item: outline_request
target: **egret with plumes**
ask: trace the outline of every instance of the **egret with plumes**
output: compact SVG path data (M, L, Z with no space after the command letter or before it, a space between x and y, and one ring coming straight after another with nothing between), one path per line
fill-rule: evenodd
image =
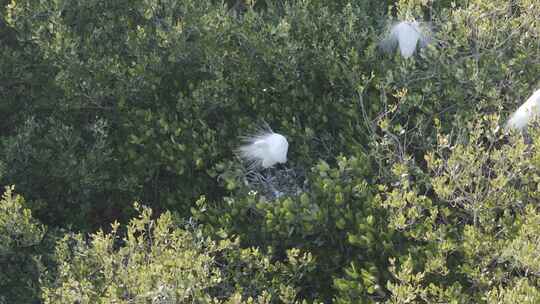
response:
M511 116L506 124L506 128L509 129L523 130L527 126L530 121L540 115L540 89L539 89L533 93L533 95L528 98Z
M409 21L404 21L398 23L392 27L388 36L382 41L380 45L383 50L387 52L393 52L398 45L401 55L405 58L411 57L416 51L417 47L422 48L426 47L430 41L430 30L416 21L407 22Z
M287 163L288 141L283 135L267 130L256 135L248 137L246 139L247 144L238 148L239 156L249 163L250 168L258 167L269 168L278 163Z

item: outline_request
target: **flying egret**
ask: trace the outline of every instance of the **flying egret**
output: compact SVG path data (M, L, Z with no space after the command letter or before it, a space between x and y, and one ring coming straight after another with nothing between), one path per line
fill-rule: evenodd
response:
M540 89L539 89L533 93L533 95L528 98L511 116L506 124L506 129L512 129L521 130L525 128L528 124L530 120L540 115Z
M256 135L252 136L246 138L247 144L239 147L238 151L240 156L250 164L250 167L259 167L268 168L273 166L278 163L287 163L288 142L286 138L282 135L269 130L266 130Z
M415 21L407 22L409 21L404 21L398 23L392 27L388 36L382 41L380 45L383 50L387 52L393 51L398 46L401 54L404 58L408 58L412 56L418 47L423 48L429 44L430 38L430 32L425 26L421 26L419 22Z

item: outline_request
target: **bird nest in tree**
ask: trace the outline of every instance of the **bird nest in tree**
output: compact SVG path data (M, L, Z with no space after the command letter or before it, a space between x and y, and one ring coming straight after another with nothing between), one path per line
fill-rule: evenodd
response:
M271 168L260 170L249 170L245 176L245 183L249 189L256 192L269 201L285 196L296 196L307 190L307 181L305 171L299 168L286 168L282 165L281 168Z

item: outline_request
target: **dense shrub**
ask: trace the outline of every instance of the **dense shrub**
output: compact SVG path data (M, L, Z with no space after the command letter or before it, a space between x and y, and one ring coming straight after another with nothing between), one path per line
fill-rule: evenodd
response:
M287 261L271 263L269 256L262 255L257 249L240 249L237 242L224 240L217 243L202 235L200 230L189 226L185 229L177 228L170 212L166 212L155 220L151 219L152 213L150 209L134 205L140 212L139 217L130 220L125 237L118 232L119 224L115 223L110 233L98 232L90 236L88 240L80 234L67 235L58 243L55 254L58 265L58 276L43 286L43 298L45 303L229 303L295 303L297 288L294 284L310 269L311 259L309 254L302 254L297 250L289 250Z
M0 66L2 73L0 73L0 111L2 114L2 119L0 119L0 137L14 134L17 127L23 124L25 119L25 115L29 113L42 112L44 115L49 114L54 110L52 108L59 93L54 84L54 78L49 78L50 74L54 74L54 68L45 60L41 56L40 52L31 41L18 41L17 32L6 24L2 13L0 20ZM2 12L5 6L0 6Z
M57 266L49 265L42 296L50 302L129 300L160 301L169 296L182 297L192 283L187 299L195 301L246 301L249 297L271 302L314 301L345 303L485 303L536 302L538 298L537 232L538 220L538 135L533 129L524 137L503 134L499 127L510 112L539 86L540 62L539 5L537 0L400 1L277 1L143 0L114 2L67 0L45 1L21 0L2 2L0 26L0 99L0 184L17 184L37 218L52 227L60 226L82 231L66 235L57 248ZM287 137L290 146L287 165L248 173L234 154L240 136L253 132L262 121ZM433 32L432 43L410 59L380 52L379 42L393 22L412 18L426 22ZM135 199L149 205L162 217L152 220L148 208L128 225L126 238L116 223L112 232L84 235L100 227L107 230L115 219L125 224L135 213L131 205ZM178 227L171 214L196 220L197 229ZM35 274L31 276L30 298L37 298ZM20 254L12 247L12 257L34 257L35 252ZM193 256L196 263L187 264L185 254ZM17 212L13 221L26 218Z
M384 201L390 213L390 225L404 233L415 244L408 248L409 254L392 260L391 270L396 281L388 283L393 303L403 303L413 301L425 303L442 302L477 303L506 303L520 299L528 303L538 302L538 278L534 271L537 262L530 258L537 253L535 240L538 229L538 160L537 156L538 134L531 145L525 145L522 138L512 138L511 143L500 146L502 133L494 131L498 119L491 117L484 123L475 124L466 143L446 135L439 136L439 149L426 155L429 171L414 175L406 165L396 169L396 173L402 177ZM419 178L424 175L423 182L411 183L411 179Z
M254 128L256 121L265 120L275 129L286 133L291 143L298 147L291 151L296 162L308 167L318 157L331 160L329 156L338 151L347 151L349 140L359 129L358 122L361 118L357 100L357 86L366 82L372 62L362 60L361 54L373 39L370 35L374 17L361 13L366 9L376 9L381 16L384 11L382 4L361 3L330 9L321 4L295 3L273 6L258 12L249 10L240 18L231 16L225 7L205 1L132 2L125 10L125 3L103 4L98 1L67 1L42 3L21 1L8 6L8 22L20 32L20 39L32 39L55 68L55 83L64 92L57 107L65 118L59 123L73 129L75 138L83 138L81 132L102 118L110 127L106 144L113 152L114 163L106 164L107 169L99 172L130 185L132 198L142 199L155 207L188 211L193 201L202 193L214 199L221 197L225 191L216 182L216 175L229 167L234 158L231 152L237 144L236 138ZM101 193L89 191L92 208L109 213L125 204L122 184L103 182L99 185L118 201L104 203ZM28 188L29 195L48 202L52 199L43 196L60 196L54 189L38 192ZM70 197L62 197L56 202L69 213L76 213ZM6 176L9 182L20 184L20 178L16 174ZM51 147L37 146L35 153L49 152ZM88 210L83 213L94 221L100 222ZM89 156L73 153L73 157L84 159ZM363 136L356 141L366 144L367 139ZM74 194L79 195L83 190L74 188ZM39 178L42 171L33 169ZM373 48L367 48L373 57ZM51 167L58 162L50 160Z
M82 129L53 118L42 120L38 117L30 117L15 130L17 134L7 138L2 142L3 156L9 166L5 166L5 178L11 181L17 181L22 190L29 193L29 204L37 217L52 225L72 225L80 229L88 229L91 222L97 220L110 221L116 218L120 212L131 214L129 205L122 207L116 205L124 200L123 193L132 191L133 183L126 179L116 180L112 151L108 144L109 139L108 126L105 120L98 120ZM34 170L40 170L38 175L28 174ZM96 205L93 199L100 199L100 204Z
M228 198L218 207L214 207L204 198L197 202L198 208L194 210L195 219L208 224L206 233L219 236L224 232L241 236L244 244L250 246L270 247L277 253L282 253L291 248L298 248L312 253L317 262L317 267L310 277L306 277L305 285L311 287L303 292L305 296L318 297L330 302L331 288L334 282L338 289L346 287L347 283L338 277L344 275L344 266L353 267L358 274L354 274L360 281L354 285L358 286L357 299L367 299L369 295L378 296L383 293L384 283L388 278L388 257L397 253L403 240L397 232L387 229L385 223L386 213L375 197L376 190L369 178L371 172L366 158L341 158L334 169L325 162L320 162L309 176L309 191L294 197L285 197L271 201L255 192L251 192L244 198Z
M57 128L71 129L74 150L83 150L95 140L84 133L103 120L108 127L104 146L110 153L110 161L103 161L94 177L100 190L86 190L80 184L47 189L42 165L34 164L23 171L37 178L33 189L22 183L18 167L5 177L7 183L16 183L29 199L62 206L70 216L55 222L50 215L37 214L48 223L69 223L85 228L75 215L82 214L95 226L115 218L130 218L124 207L134 199L141 199L158 209L174 209L186 214L200 194L216 200L228 192L216 182L216 175L228 170L236 162L232 152L237 144L237 137L253 130L258 121L265 120L275 129L287 135L291 144L291 163L308 169L321 159L333 164L338 153L350 154L359 149L374 151L380 161L397 153L381 156L384 147L419 158L436 143L432 118L437 117L447 132L480 112L488 113L497 111L527 95L536 80L538 39L535 24L538 8L534 1L472 1L468 4L443 1L434 4L424 1L398 1L393 7L382 1L340 1L331 5L318 1L295 1L274 4L262 2L253 11L245 1L243 13L233 15L227 6L209 1L170 1L118 1L106 4L99 1L11 2L6 11L7 24L17 33L18 40L43 58L50 77L61 94L52 94L47 106L54 109L56 121L48 132L57 133ZM405 60L398 56L380 55L377 45L387 25L397 18L427 17L435 34L433 45L414 60ZM70 151L61 145L36 144L32 155L56 153L55 148ZM27 109L25 118L14 126L20 128L25 120L32 117L41 122L51 114L40 110ZM62 159L48 159L49 168L63 167L71 171L80 170L79 166L62 164ZM102 157L72 150L70 157L82 160ZM90 205L81 213L75 208L78 199ZM74 196L65 196L56 189L68 187ZM15 106L8 106L8 113L21 113ZM37 73L32 83L45 83ZM43 86L38 94L46 93L50 86ZM108 214L103 220L96 215Z
M24 199L20 196L13 193L14 187L7 187L0 201L0 267L2 270L0 273L0 303L33 303L38 299L39 291L39 283L40 273L43 269L37 248L44 236L45 230L42 225L32 218L31 211L25 207Z

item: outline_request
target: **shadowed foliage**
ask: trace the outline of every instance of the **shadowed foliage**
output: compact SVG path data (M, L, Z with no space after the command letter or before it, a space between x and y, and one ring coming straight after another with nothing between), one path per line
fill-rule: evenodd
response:
M190 301L196 303L489 303L538 302L540 270L537 259L539 166L537 125L530 126L524 134L506 134L501 130L511 113L539 88L540 63L539 4L537 0L262 1L164 0L49 0L0 1L0 185L15 185L25 201L8 188L0 206L1 256L0 302L99 303L158 303ZM261 121L287 138L287 161L268 168L248 168L236 154L245 134L255 134ZM381 43L396 23L415 20L431 32L430 42L406 59L398 51L382 52ZM135 200L149 207L133 208Z

